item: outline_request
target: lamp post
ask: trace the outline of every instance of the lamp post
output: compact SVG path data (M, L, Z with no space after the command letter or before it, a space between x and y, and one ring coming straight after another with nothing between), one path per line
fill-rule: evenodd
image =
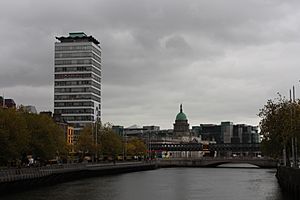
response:
M98 122L98 118L99 114L98 107L96 107L96 117L95 130L96 128L95 133L95 140L96 152L95 157L97 163L98 161L98 125L97 127Z

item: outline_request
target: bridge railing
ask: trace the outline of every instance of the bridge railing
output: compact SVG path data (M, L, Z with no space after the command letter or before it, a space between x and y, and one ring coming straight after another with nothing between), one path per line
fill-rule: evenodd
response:
M166 159L171 160L262 160L260 161L266 160L271 161L269 160L276 161L278 160L274 159L267 157L249 157L245 156L237 157L225 157L220 156L216 157L176 157L174 158L170 157ZM164 160L164 157L163 159L160 160Z

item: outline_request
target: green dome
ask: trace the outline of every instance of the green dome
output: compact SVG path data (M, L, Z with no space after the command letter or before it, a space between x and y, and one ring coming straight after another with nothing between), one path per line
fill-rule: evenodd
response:
M177 120L187 120L187 118L185 114L183 113L182 104L180 106L180 112L177 114L176 119Z
M177 120L187 120L187 119L186 115L182 112L181 112L177 114L176 119Z

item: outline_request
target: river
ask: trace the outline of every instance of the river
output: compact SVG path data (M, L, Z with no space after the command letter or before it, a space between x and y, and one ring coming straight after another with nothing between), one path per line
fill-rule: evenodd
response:
M86 179L40 188L34 190L3 196L0 200L16 200L20 199L25 200L91 200L197 200L201 199L214 200L283 200L275 175L275 169L243 168L164 168L155 170L138 172L109 176Z

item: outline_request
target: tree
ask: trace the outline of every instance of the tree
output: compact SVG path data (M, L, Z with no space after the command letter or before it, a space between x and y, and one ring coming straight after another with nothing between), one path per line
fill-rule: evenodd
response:
M78 140L75 146L75 149L80 152L82 152L82 160L87 154L94 155L96 151L96 147L93 134L93 129L92 125L87 125L87 126L83 128L83 129L80 133Z
M3 165L21 160L25 161L27 155L33 155L34 158L40 158L41 160L45 160L52 159L64 152L66 148L66 142L64 134L62 129L49 117L45 115L31 114L24 112L24 110L6 109L0 109L0 164Z
M146 155L146 154L147 149L145 143L141 140L137 138L133 138L135 139L130 140L127 145L127 154L133 156L142 156Z
M263 139L261 145L263 153L272 157L277 158L281 157L282 151L286 146L287 152L291 151L291 140L294 136L299 138L300 128L299 124L300 120L300 107L299 100L296 102L289 101L283 97L279 93L279 97L273 100L268 100L266 105L260 110L258 116L262 118L260 122L261 135Z
M65 153L66 149L66 141L65 136L63 131L51 118L46 115L41 115L26 113L24 113L27 122L27 126L30 131L30 135L29 148L28 153L32 155L37 158L38 157L43 160L47 160L52 159L58 156L62 153Z
M100 147L100 151L102 155L106 156L110 156L114 158L120 154L122 153L122 141L121 137L112 130L111 125L112 124L107 123L103 125L99 123L97 127L98 127L98 140Z
M21 113L20 113L13 109L0 109L0 147L1 145L0 152L0 165L4 165L11 161L17 160L21 158L22 154L24 154L28 148L29 139L30 137L26 122Z

